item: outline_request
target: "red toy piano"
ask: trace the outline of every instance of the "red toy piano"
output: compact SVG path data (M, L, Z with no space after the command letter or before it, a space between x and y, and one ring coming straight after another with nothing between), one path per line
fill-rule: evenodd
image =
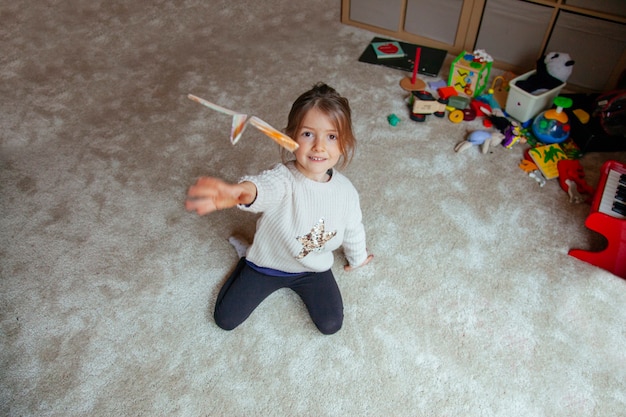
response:
M604 269L622 278L626 278L626 165L613 161L607 161L602 167L600 180L591 207L591 212L585 222L586 227L603 235L608 241L606 248L598 252L594 252L577 249L570 250L569 255Z

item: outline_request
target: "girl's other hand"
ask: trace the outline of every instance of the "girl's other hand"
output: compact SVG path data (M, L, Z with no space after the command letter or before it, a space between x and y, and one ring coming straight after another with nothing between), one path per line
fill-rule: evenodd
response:
M354 267L349 265L345 265L344 268L345 271L348 272L352 271L358 268L366 265L373 259L374 255L372 254L370 254L362 264Z

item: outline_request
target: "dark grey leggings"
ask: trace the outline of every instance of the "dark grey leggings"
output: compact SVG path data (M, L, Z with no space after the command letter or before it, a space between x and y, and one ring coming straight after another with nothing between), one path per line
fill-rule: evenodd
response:
M214 317L217 325L226 330L232 330L245 321L258 305L271 294L281 288L290 288L299 295L307 308L311 318L322 334L334 334L341 328L343 320L343 304L340 292L331 270L319 273L305 273L294 276L284 277L276 277L263 274L252 268L245 262L245 258L241 258L234 271L222 287L218 295L215 308Z

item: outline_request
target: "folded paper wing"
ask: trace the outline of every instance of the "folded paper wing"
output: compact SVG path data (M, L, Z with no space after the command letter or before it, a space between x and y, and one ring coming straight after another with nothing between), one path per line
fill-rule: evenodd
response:
M248 123L252 125L269 137L281 146L292 152L296 150L299 145L293 139L279 131L267 123L255 116L248 117L246 114L238 113L191 94L187 94L189 99L219 112L229 115L233 117L230 136L230 140L233 145L236 144L241 137Z
M262 120L254 116L253 116L247 121L266 135L272 139L280 145L292 152L296 150L300 146L296 142L286 135L274 128L270 125Z
M233 116L230 137L231 142L233 145L237 143L244 131L247 124L248 119L247 115L243 114L234 114Z

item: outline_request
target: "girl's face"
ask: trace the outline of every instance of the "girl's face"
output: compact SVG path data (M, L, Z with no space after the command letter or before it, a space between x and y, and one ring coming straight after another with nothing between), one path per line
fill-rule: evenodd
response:
M302 125L295 139L300 146L294 153L296 160L296 166L300 172L310 179L320 182L325 182L329 180L327 171L335 166L341 157L341 153L339 145L339 132L328 116L316 108L312 108L305 115Z

